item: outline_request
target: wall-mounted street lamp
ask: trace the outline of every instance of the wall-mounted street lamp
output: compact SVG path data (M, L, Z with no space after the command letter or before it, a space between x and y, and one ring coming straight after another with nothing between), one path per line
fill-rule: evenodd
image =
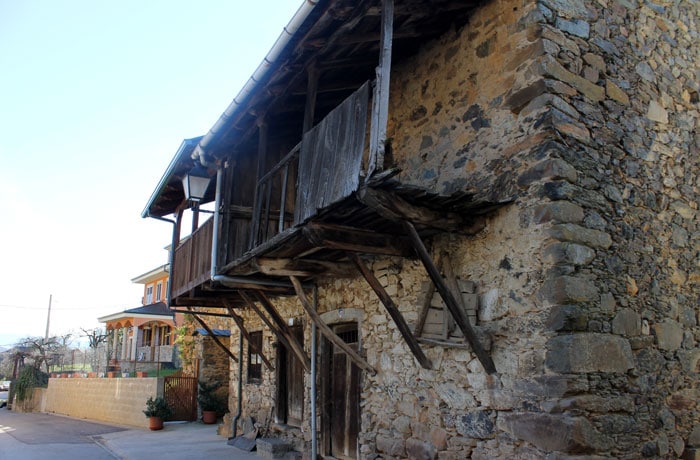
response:
M188 202L195 204L192 208L193 215L192 222L192 233L198 228L199 216L199 202L203 199L211 179L206 168L198 162L196 162L193 168L187 173L183 179L183 188L185 197Z
M198 203L203 199L211 179L208 174L207 169L197 162L195 166L187 173L183 179L183 186L185 197L188 201Z

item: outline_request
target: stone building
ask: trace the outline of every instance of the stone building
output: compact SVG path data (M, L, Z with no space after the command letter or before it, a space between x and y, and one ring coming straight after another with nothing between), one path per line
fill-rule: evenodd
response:
M700 264L699 242L700 58L697 2L657 0L365 1L324 0L304 3L250 80L205 137L184 141L143 212L145 218L178 214L173 226L176 241L184 212L213 201L214 217L201 225L174 251L171 307L200 319L230 317L232 351L230 402L234 424L247 415L270 427L268 435L285 439L298 451L342 458L700 458L700 413L698 407ZM203 196L186 198L181 181L197 163L212 179Z

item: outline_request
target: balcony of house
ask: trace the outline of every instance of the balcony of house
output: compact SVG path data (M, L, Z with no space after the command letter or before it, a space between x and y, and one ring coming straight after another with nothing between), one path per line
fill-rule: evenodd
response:
M480 218L494 203L476 202L466 193L444 196L400 183L393 169L399 159L418 153L406 149L403 131L387 135L388 130L414 123L427 108L420 106L414 114L407 110L401 92L389 92L393 65L407 72L418 49L458 23L465 24L476 2L415 9L404 3L394 13L387 3L370 3L342 9L342 20L336 10L320 7L294 24L300 32L280 41L209 132L201 138L186 141L176 155L142 215L161 218L190 206L179 183L195 163L208 166L210 178L216 170L216 185L211 187L201 203L216 201L214 217L175 248L172 278L172 306L222 306L215 300L222 293L236 305L237 290L260 289L283 294L294 294L289 277L297 277L303 282L319 276L345 276L356 271L351 254L375 254L417 257L405 222L410 222L421 238L440 231L457 229L465 233L478 230Z
M306 223L317 218L319 213L351 198L358 189L367 161L367 128L369 113L369 83L365 83L305 134L300 142L281 155L274 154L289 141L285 139L264 139L246 153L238 153L223 171L218 219L210 218L179 244L175 251L171 276L174 299L208 283L211 275L213 237L217 240L216 263L221 272L247 276L261 272L254 265L259 263L258 255L299 235ZM262 141L274 146L261 154L259 145ZM257 170L262 172L256 175L250 173Z

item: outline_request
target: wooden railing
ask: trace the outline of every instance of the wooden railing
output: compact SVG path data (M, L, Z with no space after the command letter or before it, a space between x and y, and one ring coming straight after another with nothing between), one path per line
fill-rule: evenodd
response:
M213 220L211 217L178 246L175 252L173 267L171 274L172 292L174 298L190 290L206 281L210 277L211 265L211 247L213 231Z
M293 223L294 213L294 204L296 197L296 173L298 166L301 143L299 143L278 163L258 181L255 193L255 204L252 223L251 238L249 248L253 248L271 238L275 235L282 232Z
M242 256L248 251L256 248L293 226L302 224L315 216L318 211L339 202L354 193L358 188L366 139L366 131L368 112L369 85L365 84L331 112L316 126L304 134L302 141L298 144L258 180L254 190L241 190L254 193L253 207L242 206L238 203L222 203L217 263L221 267L227 266ZM210 276L212 237L214 233L213 219L210 219L177 247L171 277L173 297L177 297L208 280Z

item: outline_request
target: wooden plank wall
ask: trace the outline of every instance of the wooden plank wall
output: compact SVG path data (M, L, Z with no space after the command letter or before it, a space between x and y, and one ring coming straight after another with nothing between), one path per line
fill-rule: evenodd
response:
M368 111L369 83L366 83L336 108L318 125L305 134L302 143L299 163L298 190L295 213L295 224L301 223L321 209L348 196L357 190L365 140Z

